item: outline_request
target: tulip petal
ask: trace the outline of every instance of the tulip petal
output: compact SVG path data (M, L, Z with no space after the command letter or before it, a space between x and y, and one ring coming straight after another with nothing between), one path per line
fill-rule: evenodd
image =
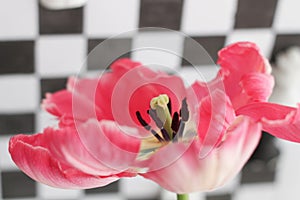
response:
M83 95L77 93L75 94L67 90L62 90L51 94L47 92L46 97L43 101L42 104L43 109L55 116L57 116L60 120L60 126L73 126L74 122L79 123L83 122L90 118L97 118L97 115L101 117L101 111L93 102L88 99Z
M271 94L272 94L272 90L274 85L274 78L270 74L254 73L251 73L244 75L241 81L241 85L244 91L242 92L245 92L249 98L248 99L252 102L267 101Z
M116 122L103 120L99 122L94 119L91 119L77 127L78 134L80 139L84 146L89 152L91 155L102 163L107 167L117 171L124 171L128 169L135 161L139 152L141 143L140 139L133 137L132 134L135 134L136 129L125 127L119 126Z
M75 127L66 127L59 129L55 130L51 128L47 128L43 133L46 141L48 141L48 148L51 153L55 158L61 162L66 163L81 171L85 173L102 176L106 176L120 173L121 172L107 166L92 156L82 143L80 138Z
M171 76L165 73L161 72L155 72L146 68L147 67L140 66L129 71L120 78L113 89L111 102L110 103L112 109L114 120L123 125L132 126L140 125L138 118L137 120L136 112L139 111L142 117L147 123L151 123L151 119L147 113L150 107L150 103L151 99L165 93L171 100L172 107L174 111L179 111L181 104L182 100L186 97L186 90L184 86L183 82L179 77L175 76Z
M234 108L236 109L248 103L255 101L265 101L269 96L265 94L270 94L271 89L272 91L273 84L268 84L261 88L259 93L248 92L248 96L244 91L242 81L245 75L252 73L270 74L271 70L270 64L268 62L261 54L258 48L254 43L246 42L240 42L233 44L226 47L219 52L219 56L218 63L221 67L217 78L222 78L225 86L226 93L230 98L232 102ZM260 82L269 82L269 77L260 76L259 78ZM244 81L244 86L249 86L249 84L245 84L245 79ZM266 95L261 96L262 93ZM262 79L266 78L266 80Z
M199 108L200 118L199 116L198 131L198 135L200 139L202 148L200 157L202 158L208 155L210 151L211 151L220 143L223 136L227 129L235 118L235 114L230 101L226 94L220 90L216 90L201 100Z
M91 79L70 79L68 83L68 89L73 91L73 93L83 94L86 98L91 100L95 105L101 109L101 116L98 116L98 119L102 119L113 120L114 118L112 111L112 95L114 91L114 88L122 76L132 69L136 68L141 65L141 63L133 61L129 59L124 58L116 61L110 66L111 71L105 71L99 78ZM147 70L147 72L151 70ZM77 114L80 115L80 113Z
M42 105L43 109L44 109L53 115L59 117L66 115L70 117L72 117L72 95L69 91L65 90L62 90L53 94L47 93L46 95L46 99L43 100Z
M270 73L271 71L270 65L266 65L266 59L262 56L260 51L258 47L255 43L249 42L239 42L232 44L224 48L218 53L219 57L218 62L222 68L234 73L237 75L241 76L248 73L253 72Z
M282 139L300 143L300 105L296 108L280 105L273 103L262 102L260 103L255 103L247 105L237 110L237 115L245 115L249 116L262 123L263 130L277 137Z
M45 141L42 134L31 135L33 136L23 135L18 135L11 138L9 146L9 151L13 160L19 168L29 176L35 180L53 187L73 189L82 189L87 188L98 187L106 185L110 183L119 179L119 176L111 176L103 177L86 174L76 169L64 164L59 162L52 156L47 148L47 141Z
M73 77L70 77L67 84L67 90L62 90L53 94L48 93L43 101L42 107L50 113L65 120L68 119L76 119L76 122L85 121L89 118L97 118L98 120L105 119L111 120L113 119L110 104L111 106L111 97L115 84L125 72L142 64L134 62L129 59L120 59L112 64L111 68L113 69L113 73L106 73L99 79L87 79L89 78L81 79L77 79Z
M246 117L238 117L228 130L222 143L207 156L203 159L199 159L200 146L198 142L194 141L186 150L179 159L165 167L158 170L148 172L140 175L156 182L166 189L176 193L189 193L197 191L207 191L223 185L227 181L235 176L249 158L258 144L261 134L261 128L259 124L255 123ZM173 143L161 151L157 152L156 158L153 160L153 164L160 164L160 161L166 159L168 156L167 152L180 152L186 147L181 143Z

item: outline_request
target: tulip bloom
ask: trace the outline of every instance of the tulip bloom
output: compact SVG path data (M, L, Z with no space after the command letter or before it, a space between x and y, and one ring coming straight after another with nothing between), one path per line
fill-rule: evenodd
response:
M241 42L228 46L220 51L218 63L221 67L215 79L207 83L198 81L186 89L181 78L161 72L152 71L141 64L127 59L118 60L111 65L110 70L98 79L80 79L70 78L66 89L47 95L42 105L44 109L59 119L59 125L55 128L48 127L41 133L30 135L17 135L11 138L9 148L12 158L19 168L35 180L54 187L65 188L90 188L104 186L123 177L133 177L139 175L156 182L167 190L180 194L210 190L221 186L237 174L252 154L260 139L262 129L282 139L300 142L299 108L288 107L266 102L272 91L274 83L269 63L260 53L255 43Z

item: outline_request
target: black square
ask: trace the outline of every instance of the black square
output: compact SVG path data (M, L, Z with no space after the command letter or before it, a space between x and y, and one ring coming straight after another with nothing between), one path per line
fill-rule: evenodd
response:
M181 16L182 14L183 0L154 0L156 1L150 0L141 0L140 19L139 23L139 27L159 27L171 29L175 30L179 30L180 28Z
M250 161L253 160L261 160L267 162L273 159L278 157L280 154L279 150L275 143L275 137L265 132L263 132L260 142L250 159Z
M273 50L272 57L271 61L274 62L275 60L276 55L281 51L283 51L292 46L300 46L300 34L283 34L281 35L277 35L275 42L275 44Z
M270 162L267 162L259 160L253 160L249 162L244 167L242 170L241 183L241 184L258 183L271 183L275 181L276 175L276 162L278 161L274 161L274 163Z
M231 194L219 194L217 195L208 195L206 196L206 200L231 200L232 198Z
M27 113L23 114L0 114L0 135L8 135L20 133L24 134L27 133L32 133L34 132L35 122L35 115L32 113Z
M14 171L10 172L3 172L1 173L2 183L2 197L5 198L24 198L35 197L37 193L36 182L23 173L18 171Z
M0 42L0 74L21 73L33 73L34 71L34 41L2 41L4 42Z
M259 144L257 148L246 165L244 167L242 170L242 174L241 183L253 183L268 182L272 182L275 180L276 172L276 168L278 160L280 153L274 142L274 137L267 133L263 132L263 134Z
M40 34L61 34L78 33L82 33L83 25L83 8L68 9L62 10L50 10L45 8L41 6L39 6L39 28Z
M277 4L277 0L263 0L265 1L257 0L239 0L238 2L238 6L236 15L235 20L235 28L254 28L271 27L273 22L274 15L276 8Z
M96 194L111 193L115 193L119 192L120 184L119 186L119 181L116 181L106 186L97 188L90 189L86 189L85 192L87 194Z
M67 78L45 78L41 79L41 98L45 98L45 94L48 93L53 93L66 88L67 80Z
M87 61L88 61L88 69L96 70L101 69L107 69L111 63L117 59L126 57L129 58L131 54L132 43L132 39L130 38L114 38L116 39L111 39L107 40L103 39L89 39L88 42L88 51L89 53Z
M225 41L225 36L210 36L208 37L194 37L190 38L186 37L184 43L183 57L182 61L182 65L211 65L215 63L213 62L216 62L218 58L218 51L224 47Z

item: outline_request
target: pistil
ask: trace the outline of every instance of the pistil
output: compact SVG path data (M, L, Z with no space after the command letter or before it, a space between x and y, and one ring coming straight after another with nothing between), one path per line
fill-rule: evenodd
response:
M169 105L169 98L166 94L162 94L157 97L153 98L150 103L150 108L151 106L152 111L150 109L149 113L150 115L151 111L153 116L154 114L154 118L157 117L163 125L163 129L168 133L169 137L169 138L173 138L173 131L171 127L172 123L172 118L170 113L168 103ZM157 121L159 120L155 120L153 121ZM157 122L156 123L157 125Z

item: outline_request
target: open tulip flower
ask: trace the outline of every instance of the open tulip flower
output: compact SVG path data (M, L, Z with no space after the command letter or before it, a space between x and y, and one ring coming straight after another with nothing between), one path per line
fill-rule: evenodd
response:
M59 119L58 127L48 127L41 133L30 135L17 135L11 138L9 146L11 157L19 168L35 180L54 187L79 189L104 186L123 177L133 177L139 175L156 182L165 189L177 193L178 197L184 199L186 193L211 190L221 186L234 177L244 165L255 149L260 139L262 130L280 138L300 143L300 119L299 108L288 107L267 102L274 84L269 63L261 54L255 44L247 42L239 42L226 47L219 52L218 63L220 67L217 77L209 82L197 81L189 87L185 86L182 79L177 76L151 70L140 63L125 59L121 59L113 63L108 70L99 79L69 78L66 89L47 95L41 107Z

